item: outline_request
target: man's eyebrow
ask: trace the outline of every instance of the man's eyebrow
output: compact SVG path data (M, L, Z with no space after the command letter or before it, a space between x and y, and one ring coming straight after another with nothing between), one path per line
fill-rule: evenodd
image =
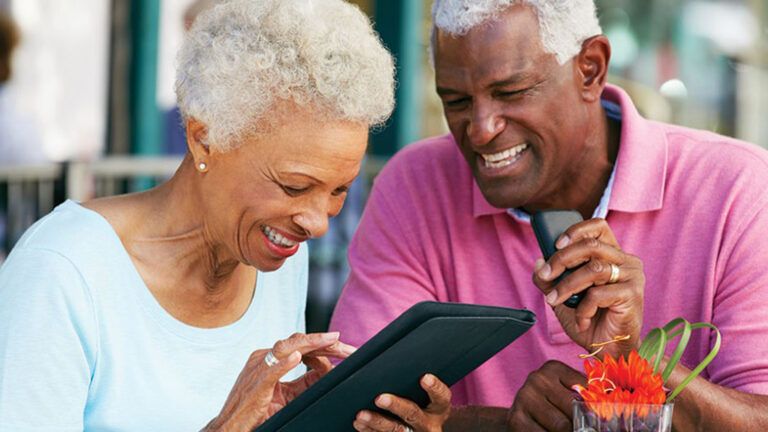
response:
M437 86L436 91L440 96L447 95L458 94L463 93L459 91L454 89L443 87Z
M530 80L531 74L526 72L517 72L519 73L514 73L507 77L497 81L492 82L487 88L494 88L505 87L520 84L518 83ZM437 86L436 91L439 96L443 96L459 94L463 94L464 92L447 87Z
M497 81L493 82L490 86L492 88L505 87L515 85L528 80L531 76L529 73L521 72L519 73L515 73L511 75L504 79Z

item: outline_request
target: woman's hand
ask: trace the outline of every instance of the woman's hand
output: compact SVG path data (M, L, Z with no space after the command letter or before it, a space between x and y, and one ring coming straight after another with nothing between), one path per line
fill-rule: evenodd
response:
M630 339L605 346L604 351L616 356L625 355L638 346L643 316L643 301L645 280L642 261L637 257L622 251L612 231L604 219L592 219L571 226L555 243L559 250L546 262L538 261L533 281L546 296L565 331L571 339L589 351L594 351L590 344L609 341L617 336L630 335ZM589 288L576 309L562 305L570 296ZM555 285L554 281L568 268L574 268L586 263Z
M421 409L415 402L389 394L383 394L378 396L375 401L376 406L389 411L404 421L404 423L371 411L360 411L353 423L354 428L361 432L435 432L442 431L443 425L450 415L451 407L451 390L434 375L428 374L422 377L420 384L430 397L430 403L426 409Z
M262 423L333 368L327 357L344 358L348 357L356 349L339 341L339 333L333 333L301 334L297 333L286 339L278 341L271 350L265 349L253 352L239 376L220 413L204 430L209 431L249 431ZM281 383L279 379L302 362L312 369L301 377L288 383ZM270 350L278 362L268 365L265 359Z

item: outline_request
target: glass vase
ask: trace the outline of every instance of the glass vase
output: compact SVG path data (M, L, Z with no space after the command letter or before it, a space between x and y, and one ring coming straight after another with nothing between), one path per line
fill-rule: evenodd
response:
M671 432L672 428L673 402L661 405L601 403L591 403L575 400L573 404L573 432Z

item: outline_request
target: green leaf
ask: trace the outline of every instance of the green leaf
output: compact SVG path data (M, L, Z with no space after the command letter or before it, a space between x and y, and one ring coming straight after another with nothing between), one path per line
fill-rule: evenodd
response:
M675 367L679 362L690 340L692 331L696 329L709 328L715 331L716 339L710 352L670 394L666 400L670 401L675 397L696 377L710 364L719 351L721 344L721 335L716 326L708 323L696 323L692 324L683 318L676 318L660 328L655 328L650 331L643 340L638 351L639 355L653 365L654 373L658 373L667 345L676 337L681 336L667 365L662 373L662 379L665 384Z
M708 366L718 353L721 345L721 335L716 326L708 323L696 323L691 325L691 329L705 328L709 328L715 331L716 339L714 344L710 352L692 371L672 392L667 399L668 402L671 401L696 377Z
M639 356L650 362L652 358L651 354L656 350L656 345L660 334L664 331L660 328L652 328L643 340L640 347L638 351Z
M683 318L679 318L672 321L663 329L667 332L669 332L681 324L683 328L669 335L669 339L674 338L678 334L682 334L676 348L667 365L662 375L662 380L666 383L674 368L678 363L682 356L689 342L692 330L692 326L688 321Z

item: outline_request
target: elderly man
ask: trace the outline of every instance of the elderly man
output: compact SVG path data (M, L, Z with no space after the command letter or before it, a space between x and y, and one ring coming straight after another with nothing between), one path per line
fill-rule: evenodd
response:
M610 349L613 355L624 354L637 347L640 336L676 317L715 323L724 337L719 357L675 399L674 427L681 430L768 430L768 293L768 245L762 237L768 232L768 151L723 136L644 120L624 91L605 83L611 49L600 29L592 0L444 0L435 3L433 47L437 89L451 134L415 143L394 157L378 178L349 256L352 271L331 323L350 343L360 344L411 305L422 300L480 303L531 309L540 322L528 333L453 388L454 404L453 425L469 429L496 422L516 430L571 430L571 385L584 382L578 355L592 344L626 333L631 339ZM588 221L571 227L558 243L559 250L547 263L543 262L527 217L533 210L576 208ZM693 368L710 351L713 335L705 331L693 334L681 363ZM570 295L590 288L576 310L562 304ZM673 387L689 370L679 365L668 382ZM557 285L553 281L567 269L586 263ZM511 406L511 410L479 406Z

